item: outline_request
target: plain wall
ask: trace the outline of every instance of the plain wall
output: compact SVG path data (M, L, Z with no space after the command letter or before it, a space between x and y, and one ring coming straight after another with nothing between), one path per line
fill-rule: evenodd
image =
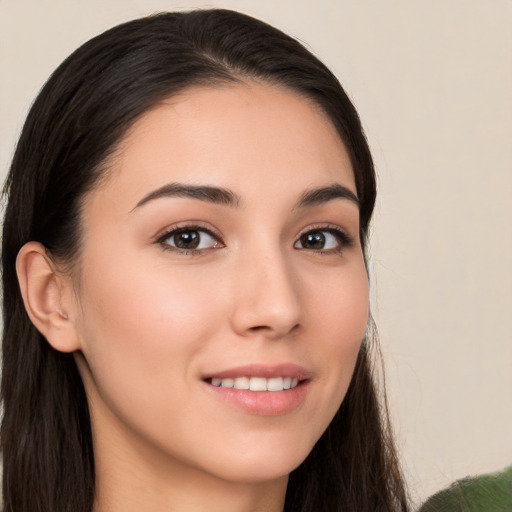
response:
M508 0L431 0L424 2L398 0L357 2L348 0L222 0L206 3L198 1L117 0L80 2L68 0L0 0L0 171L3 178L28 107L50 72L76 47L94 35L122 21L161 10L207 6L231 7L261 18L306 42L336 73L361 113L379 173L379 197L372 239L372 307L379 327L394 423L413 499L418 501L459 477L499 469L512 462L512 200L512 2Z

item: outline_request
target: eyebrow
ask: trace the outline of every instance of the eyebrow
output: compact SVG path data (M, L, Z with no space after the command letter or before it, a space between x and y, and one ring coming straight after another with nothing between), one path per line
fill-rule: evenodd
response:
M150 201L166 197L183 197L195 199L211 203L236 207L240 205L241 201L240 197L233 192L227 189L219 187L204 185L188 185L177 183L173 183L165 185L151 192L140 200L136 205L132 211Z
M193 185L177 183L169 183L151 192L142 198L135 206L132 211L151 201L162 198L183 197L195 199L214 204L224 205L232 207L239 207L242 202L240 196L228 189L220 187L207 185ZM301 208L309 207L328 202L335 199L345 199L354 203L359 207L359 201L357 197L350 189L337 183L331 185L307 191L303 194L298 202L296 207Z
M328 186L308 191L304 193L298 203L298 208L308 207L328 202L335 199L345 199L354 203L359 207L359 199L350 189L337 183L334 183Z

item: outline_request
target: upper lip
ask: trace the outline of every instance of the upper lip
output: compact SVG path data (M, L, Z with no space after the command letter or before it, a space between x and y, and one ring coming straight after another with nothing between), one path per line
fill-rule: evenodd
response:
M217 371L203 375L204 380L215 378L225 379L223 378L250 377L263 377L265 378L286 377L296 378L300 381L312 379L312 372L299 365L292 363L268 364L255 363L246 365L234 367Z

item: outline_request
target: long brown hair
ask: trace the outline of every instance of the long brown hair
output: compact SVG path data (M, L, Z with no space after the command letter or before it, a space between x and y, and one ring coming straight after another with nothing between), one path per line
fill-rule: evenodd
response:
M191 12L165 13L122 24L87 42L64 61L47 82L31 108L19 140L5 188L7 202L2 243L4 313L2 395L4 411L1 433L3 460L3 496L5 512L91 512L94 503L95 479L90 419L85 391L72 356L53 350L27 318L16 278L15 262L18 251L27 241L39 240L56 259L72 264L80 249L80 203L85 194L98 184L108 169L103 165L134 121L156 103L191 86L256 79L282 85L314 101L333 122L351 157L360 205L360 236L364 248L375 200L375 175L371 155L355 108L333 74L301 44L270 25L229 10L200 10ZM368 335L362 346L349 390L336 416L307 459L290 475L285 510L295 512L342 511L407 511L407 502L385 408L377 397L372 374L372 336Z

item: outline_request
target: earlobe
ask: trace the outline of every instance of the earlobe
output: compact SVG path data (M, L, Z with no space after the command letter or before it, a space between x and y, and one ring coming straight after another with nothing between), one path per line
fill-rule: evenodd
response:
M54 263L46 252L45 248L40 242L28 242L19 251L16 263L16 269L21 292L27 314L34 325L47 340L52 347L63 352L72 352L80 349L79 341L71 313L73 309L70 277L58 272Z

